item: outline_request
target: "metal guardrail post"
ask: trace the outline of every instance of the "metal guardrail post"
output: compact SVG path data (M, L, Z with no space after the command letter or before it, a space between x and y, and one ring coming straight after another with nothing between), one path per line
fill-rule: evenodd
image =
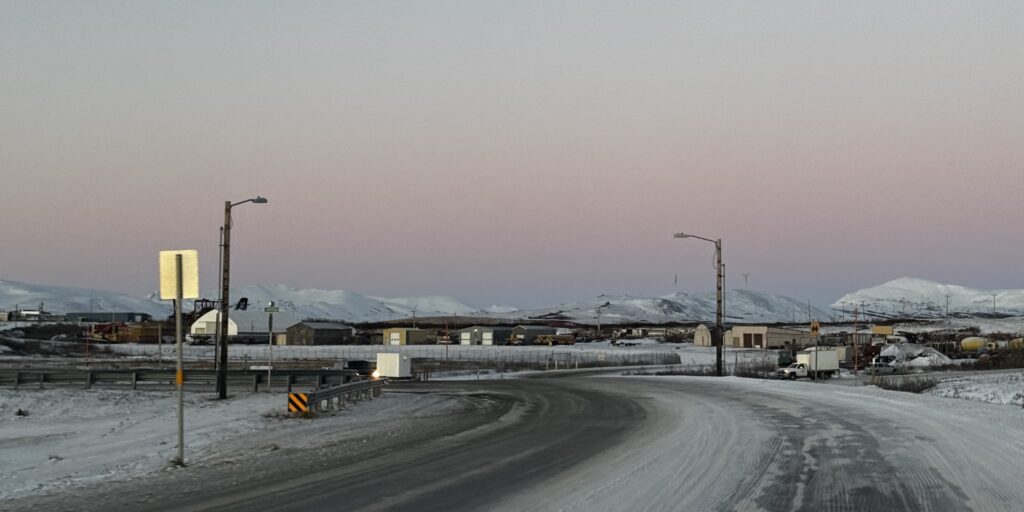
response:
M132 386L132 390L136 390L137 388L138 372L132 372L132 381L131 379Z

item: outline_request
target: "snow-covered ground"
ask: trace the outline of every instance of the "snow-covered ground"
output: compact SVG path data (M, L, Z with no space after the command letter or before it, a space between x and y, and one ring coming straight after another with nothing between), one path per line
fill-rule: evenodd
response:
M627 507L628 496L644 495L645 488L660 500L678 499L697 507L700 493L682 497L656 490L690 452L703 453L704 442L750 444L751 449L772 442L772 422L757 427L738 427L741 416L752 425L765 419L755 410L765 404L784 411L853 411L842 428L854 428L862 421L870 432L881 418L899 423L903 429L917 428L944 443L927 456L940 461L965 456L998 462L995 472L1003 471L1004 456L974 452L979 446L961 447L949 440L958 438L943 428L992 436L1008 431L1024 432L1024 418L1019 409L1024 388L1024 372L949 378L925 396L889 391L870 386L841 386L825 383L793 382L726 377L719 379L688 377L629 377L629 387L665 411L684 411L676 417L659 417L628 442L537 490L554 497L553 508L578 511L582 502ZM175 471L168 465L176 450L174 392L136 392L104 389L82 390L23 390L0 393L0 501L60 489L126 479L161 471ZM311 447L331 440L342 441L379 431L380 425L455 415L463 411L460 399L449 395L386 393L384 397L309 421L286 415L284 394L243 394L229 401L218 401L206 394L187 394L186 413L186 457L191 465L211 465L257 457L272 451ZM731 479L741 474L724 462L705 469ZM713 485L695 473L686 473L690 486ZM899 441L877 438L884 448L899 450ZM752 357L758 351L734 351L735 358ZM503 508L515 511L520 503L513 497ZM693 350L693 355L713 356L713 351Z
M1003 372L991 374L944 378L936 387L924 392L928 395L984 402L1003 405L1013 405L1024 407L1024 370L1010 373Z
M5 391L0 392L0 501L43 491L130 478L170 467L169 462L177 453L176 393L172 392L136 392L106 389L80 390L65 389ZM185 394L185 460L191 465L219 462L269 451L306 447L336 439L359 436L379 428L382 421L394 422L419 417L452 414L458 410L458 400L437 395L410 395L385 392L382 397L350 406L338 412L327 413L313 420L294 418L286 413L287 398L284 393L243 394L226 401L219 401L209 394Z

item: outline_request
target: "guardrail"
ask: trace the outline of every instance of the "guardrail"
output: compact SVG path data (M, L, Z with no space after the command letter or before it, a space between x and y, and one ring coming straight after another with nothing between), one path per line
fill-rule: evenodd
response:
M102 369L80 370L58 369L0 369L0 386L9 386L17 389L28 386L44 389L48 383L51 387L62 386L80 386L87 388L97 385L128 387L132 389L158 389L175 387L175 370L167 369ZM269 381L265 370L228 370L227 383L230 388L246 387L254 391L274 388L291 391L295 386L318 388L345 384L359 377L355 370L325 370L284 369L274 370ZM216 371L204 369L185 370L185 388L192 390L213 390L216 386Z
M327 388L321 388L307 394L310 407L317 411L321 411L323 406L331 409L342 408L345 401L356 401L367 400L381 396L383 387L387 382L380 380L367 380L349 383Z

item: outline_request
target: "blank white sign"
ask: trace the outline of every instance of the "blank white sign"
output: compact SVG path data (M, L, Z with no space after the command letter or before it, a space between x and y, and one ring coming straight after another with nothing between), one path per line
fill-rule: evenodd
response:
M194 299L199 298L198 259L198 252L194 250L173 250L169 251L160 251L160 299L165 300L176 300L177 292L176 257L179 253L182 257L182 281L183 299Z

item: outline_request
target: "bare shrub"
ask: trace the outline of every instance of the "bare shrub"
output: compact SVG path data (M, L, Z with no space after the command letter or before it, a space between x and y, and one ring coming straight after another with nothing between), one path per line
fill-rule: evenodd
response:
M874 376L864 383L867 385L874 385L880 388L888 390L915 393L919 394L938 385L941 379L930 377L909 377L905 378L897 377L886 377Z
M638 370L626 371L621 375L642 375L665 376L716 376L716 370L714 365L705 365L701 366L677 366L653 371L642 368Z
M775 378L778 365L776 361L769 358L762 358L755 361L738 362L733 369L733 375L740 377L766 379Z

